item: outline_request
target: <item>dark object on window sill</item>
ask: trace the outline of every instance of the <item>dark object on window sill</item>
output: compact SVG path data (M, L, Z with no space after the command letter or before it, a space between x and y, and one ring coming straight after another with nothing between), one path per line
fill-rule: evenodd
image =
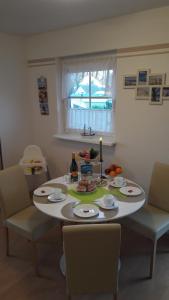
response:
M81 132L81 136L94 136L95 134L95 132L91 130L93 129L91 127L89 127L87 132L86 130L86 126L84 123L84 129L82 133Z
M95 134L95 132L90 132L92 133L86 132L85 133L83 132L82 131L81 136L94 136Z

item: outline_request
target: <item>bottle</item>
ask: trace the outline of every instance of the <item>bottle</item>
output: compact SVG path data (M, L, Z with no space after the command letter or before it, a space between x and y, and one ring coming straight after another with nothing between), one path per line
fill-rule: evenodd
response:
M78 181L78 166L75 159L75 154L73 151L72 156L72 161L70 167L71 181L71 182L75 182Z

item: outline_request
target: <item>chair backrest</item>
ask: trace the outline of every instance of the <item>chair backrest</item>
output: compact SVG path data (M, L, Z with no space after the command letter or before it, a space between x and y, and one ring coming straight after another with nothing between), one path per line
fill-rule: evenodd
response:
M93 224L91 225L75 225L63 227L64 251L65 255L67 288L70 295L77 294L101 292L117 292L118 284L118 267L120 251L121 227L119 224Z
M3 219L5 219L11 216L25 208L29 206L31 203L26 180L23 171L23 169L18 165L0 171L0 201L2 204Z
M149 203L155 206L156 207L166 211L169 212L169 165L157 162L158 163L155 163L152 174L149 192Z
M24 159L44 159L44 157L41 150L39 146L35 145L30 145L26 147L24 151L24 156L23 154Z

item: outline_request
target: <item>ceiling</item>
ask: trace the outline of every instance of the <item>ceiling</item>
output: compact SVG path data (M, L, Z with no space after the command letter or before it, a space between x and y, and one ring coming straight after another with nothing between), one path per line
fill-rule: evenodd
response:
M140 0L142 1L134 0L11 0L0 0L0 32L8 33L25 35L39 33L64 28L70 26L74 26L113 17L158 7L169 5L169 0Z

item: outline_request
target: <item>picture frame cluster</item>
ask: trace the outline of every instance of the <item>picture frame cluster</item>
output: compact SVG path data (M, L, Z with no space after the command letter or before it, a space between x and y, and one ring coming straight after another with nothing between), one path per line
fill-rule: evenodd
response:
M43 76L42 76L37 79L38 92L39 100L40 111L41 115L49 115L49 110L48 99L47 82L47 78Z
M166 74L155 73L151 73L151 69L142 69L137 71L137 75L131 74L133 75L125 75L123 78L123 87L126 89L135 89L136 91L136 100L149 100L150 105L151 104L162 104L164 99L165 100L169 100L169 85L166 85Z

